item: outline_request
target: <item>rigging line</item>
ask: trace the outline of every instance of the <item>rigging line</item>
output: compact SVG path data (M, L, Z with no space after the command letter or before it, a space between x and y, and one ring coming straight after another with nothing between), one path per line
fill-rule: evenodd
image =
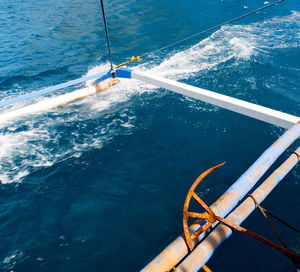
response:
M275 2L274 2L262 7L255 10L242 15L220 24L209 28L193 35L183 39L170 44L160 48L153 51L149 52L141 57L141 58L145 58L154 53L168 48L181 43L188 40L193 38L210 31L220 27L238 20L242 18L246 17L250 15L258 12L262 10L278 4L281 2L285 1L284 0L280 0Z
M105 12L104 7L103 0L100 0L102 11L103 18L105 30L107 43L108 51L109 55L109 59L111 67L111 71L113 69L112 58L112 56L110 46L108 31L106 20Z

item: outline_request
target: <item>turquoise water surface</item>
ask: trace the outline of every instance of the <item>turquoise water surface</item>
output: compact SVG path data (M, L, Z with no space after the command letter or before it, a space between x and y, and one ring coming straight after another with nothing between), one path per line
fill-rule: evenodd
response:
M182 209L186 194L193 181L206 169L226 160L226 165L208 178L197 190L210 205L282 134L285 130L177 94L132 80L122 80L120 84L107 91L62 107L5 123L0 125L0 271L137 271L143 267L182 232ZM132 67L299 116L300 92L300 0L286 0L281 4L181 44L156 53ZM94 0L42 0L38 1L2 0L0 4L0 100L9 98L110 68L99 1ZM126 1L112 0L105 3L114 64L119 64L134 55L142 55L268 3L260 0L177 1L131 0ZM207 265L214 271L295 271L293 264L280 254L239 233L235 233L216 252ZM279 215L295 226L300 226L300 170L298 165L263 203L264 207ZM259 213L255 212L242 225L276 242L276 239ZM300 237L279 225L280 232L290 247L296 247ZM29 101L2 109L0 113L27 105ZM283 161L299 144L298 140L278 162ZM49 96L85 87L79 85Z

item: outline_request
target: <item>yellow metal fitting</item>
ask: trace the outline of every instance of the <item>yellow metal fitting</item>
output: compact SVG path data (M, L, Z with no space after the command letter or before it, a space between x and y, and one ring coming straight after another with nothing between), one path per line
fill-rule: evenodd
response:
M128 61L120 64L114 67L114 69L116 69L126 65L132 63L136 61L140 61L143 59L139 56L136 57L132 56L131 60Z
M130 62L140 61L143 59L139 56L135 57L133 55Z

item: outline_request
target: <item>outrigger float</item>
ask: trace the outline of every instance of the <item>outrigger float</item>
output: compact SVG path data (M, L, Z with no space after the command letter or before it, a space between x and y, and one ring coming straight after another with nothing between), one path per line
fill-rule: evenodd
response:
M43 110L63 105L70 102L105 90L118 83L119 79L136 79L156 86L165 89L253 118L287 129L285 133L262 154L251 166L215 203L209 207L203 202L195 192L195 189L201 180L209 173L223 165L223 164L205 171L195 182L190 190L184 206L183 220L184 234L180 236L173 242L150 263L142 270L143 272L166 271L198 271L202 267L207 271L211 271L205 265L217 247L232 234L232 228L247 234L289 257L298 267L300 262L300 255L289 249L285 245L281 246L269 241L262 237L239 226L264 199L298 162L300 158L300 147L296 149L284 163L249 196L238 206L239 202L248 194L264 174L287 148L300 137L300 117L292 115L228 96L165 78L149 73L118 66L112 70L75 80L15 98L0 102L0 108L39 96L43 94L55 91L84 82L96 79L92 86L56 97L47 99L23 108L0 114L0 121L4 121L17 118ZM188 207L192 197L201 205L205 212L201 213L189 212ZM196 222L189 227L187 222L189 218L198 218ZM127 64L141 58L133 58Z
M147 272L155 272L176 271L184 272L197 271L202 268L206 271L212 271L205 265L219 245L232 234L233 229L242 232L285 255L299 268L300 262L300 255L286 246L285 242L271 223L267 215L271 216L300 234L298 229L275 216L259 205L279 183L293 168L300 159L300 146L295 150L282 165L275 170L264 182L249 195L249 193L266 172L286 149L300 137L300 117L292 115L218 93L161 77L150 73L134 70L124 66L142 58L138 57L114 67L112 63L107 28L104 11L103 0L101 0L102 11L105 27L111 66L110 70L64 83L14 98L0 101L0 108L6 107L13 104L32 99L38 96L54 92L72 86L89 81L94 80L91 86L56 97L46 99L21 108L5 112L0 115L0 123L16 119L63 105L82 98L101 92L118 83L120 79L134 79L196 99L237 113L287 129L284 134L265 151L249 168L216 202L209 206L198 196L195 190L201 181L210 173L224 165L223 163L207 170L200 175L191 187L185 201L183 211L183 233L145 267L140 271ZM243 221L253 212L256 207L260 209L280 241L281 245L272 242L259 235L240 226ZM280 0L207 30L210 30L275 5L284 0ZM189 212L189 204L193 198L205 212ZM190 218L196 220L190 227L188 223ZM243 203L239 204L242 199Z
M5 112L0 115L0 120L4 121L17 118L38 112L43 111L63 105L88 96L101 92L118 83L118 78L135 79L157 86L157 87L169 90L207 103L229 110L272 124L287 129L296 124L300 121L300 117L288 114L275 110L252 103L221 94L204 89L161 77L147 72L138 71L127 68L121 67L106 72L100 73L64 83L11 99L0 101L0 108L37 97L48 93L56 91L88 81L92 80L97 78L91 86L56 97L47 99L16 110ZM135 58L133 57L131 63L140 57Z

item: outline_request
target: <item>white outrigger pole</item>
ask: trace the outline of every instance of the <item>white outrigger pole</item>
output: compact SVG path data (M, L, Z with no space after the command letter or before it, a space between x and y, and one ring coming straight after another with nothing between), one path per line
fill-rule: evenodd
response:
M142 72L120 67L142 58L134 58L113 68L103 2L101 3L111 67L109 71L71 81L14 98L0 101L0 108L33 98L48 93L91 80L95 80L92 86L38 102L25 107L0 114L0 123L59 106L104 90L116 84L119 78L133 78L192 98L278 126L288 129L280 138L263 153L239 179L210 207L213 212L217 211L219 218L227 216L226 219L238 225L255 209L255 205L248 198L237 208L239 202L253 187L277 159L300 135L300 117L288 114L252 103L204 89L161 77L147 72ZM153 272L174 270L181 271L198 271L208 260L216 247L233 232L228 226L220 224L216 227L217 221L210 227L214 228L208 236L203 231L197 238L198 242L203 241L190 253L186 242L181 235L145 267L142 272ZM278 168L252 195L260 203L295 165L300 160L299 147L283 165ZM161 50L221 26L282 2L283 0L278 1L201 32L155 51ZM202 222L197 221L189 228L193 231L201 230ZM297 256L297 265L300 259L300 255L291 251L293 257ZM230 213L235 208L237 209Z
M5 122L9 120L21 118L29 115L49 110L75 101L97 93L103 91L116 84L118 81L117 79L109 80L104 80L111 77L111 72L106 73L99 73L95 75L89 76L54 86L49 87L38 91L10 99L8 100L0 101L0 108L3 107L35 98L36 97L72 86L77 85L77 84L99 78L101 75L101 81L98 85L90 86L77 90L61 95L49 98L44 99L36 103L31 104L14 110L5 112L0 115L0 123Z
M275 125L288 129L295 124L300 121L299 117L288 114L275 110L252 103L221 94L204 89L196 87L183 83L168 79L155 75L144 72L136 71L131 71L132 78L138 79L147 83L149 83L161 88L162 88L190 97L200 100L207 103L239 113L262 121Z
M285 113L255 104L218 93L165 78L146 72L137 71L126 68L118 68L98 75L103 75L96 80L94 86L89 87L56 97L43 100L43 101L18 109L0 114L0 123L8 120L18 118L41 111L50 110L48 109L63 105L87 96L97 93L99 84L102 84L100 91L108 88L116 83L113 79L117 78L131 78L139 80L186 96L229 110L272 124L287 129L300 121L299 117ZM23 96L0 102L0 107L12 104L33 98L33 97L74 85L79 84L78 80L74 80L66 83L55 86ZM93 76L90 76L80 79L80 82L87 81L97 77ZM113 78L112 83L105 81L110 78Z
M123 78L134 78L154 85L158 87L163 88L194 98L232 111L285 128L289 128L300 120L299 117L287 114L228 96L220 94L207 90L171 80L146 72L134 71L127 68L119 68L137 60L140 61L141 57L132 57L132 59L113 68L108 31L105 15L103 0L100 0L104 25L111 68L109 71L85 77L47 88L11 99L0 101L0 108L36 97L45 94L71 86L94 79L98 79L94 83L94 87L92 86L57 97L48 99L16 110L5 112L0 115L0 122L4 122L11 119L18 118L41 111L50 109L77 100L104 90L116 84L117 82L116 77ZM238 20L265 9L278 4L285 0L277 0L277 1L220 24L212 27L176 42L153 51L142 57L143 58L155 52L165 49L202 34ZM104 82L103 81L112 77L112 80Z
M34 113L38 109L43 110L61 105L80 98L96 93L100 86L104 87L110 84L107 80L112 80L112 82L118 78L136 79L156 86L162 88L229 110L275 125L288 129L282 136L259 157L253 164L226 192L217 202L210 207L215 207L221 216L225 217L251 189L262 176L276 160L300 135L300 118L296 116L288 114L252 103L186 84L151 74L147 72L137 71L126 68L116 68L102 74L102 76L95 81L93 86L53 98L48 99L11 112L3 113L0 117L0 123L6 118L20 117L24 114ZM231 234L226 228L226 237L222 235L224 227L218 226L211 234L201 247L196 247L189 256L177 267L178 271L196 271L208 260L214 250L225 238ZM189 253L185 240L180 236L172 243L142 270L143 272L168 271L177 265ZM259 191L263 196L257 200L261 202L277 184L291 169L300 159L299 149L297 149L292 158L293 162L287 162L288 167L284 166L282 171L277 171L269 182L264 185L268 190ZM235 223L240 224L251 212L256 207L246 204L247 212L243 207L241 215ZM21 99L8 100L0 102L0 106L33 97L45 92L46 89L25 96ZM218 237L218 242L212 247L210 241L210 237ZM79 80L83 82L90 79L95 76L90 76ZM61 86L72 86L72 81ZM193 228L200 228L199 223ZM198 240L205 238L202 234ZM57 90L57 85L52 89ZM222 231L220 235L220 228Z

